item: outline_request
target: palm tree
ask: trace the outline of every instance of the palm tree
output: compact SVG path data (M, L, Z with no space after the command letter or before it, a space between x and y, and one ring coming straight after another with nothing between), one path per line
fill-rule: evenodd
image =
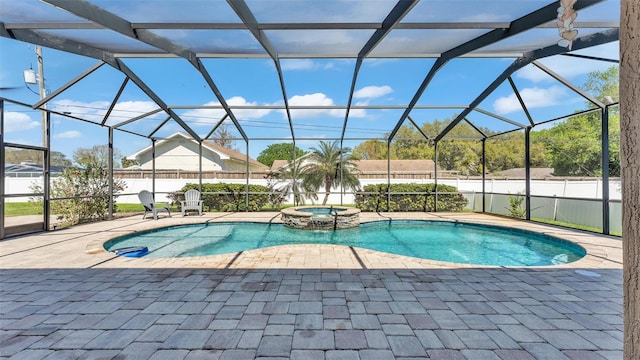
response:
M274 179L275 183L273 186L274 190L278 192L283 199L289 196L289 194L293 194L294 206L301 204L304 205L306 198L317 200L317 191L306 188L302 178L302 170L301 161L296 161L288 160L288 164L276 172L269 174L269 178Z
M308 157L308 163L300 169L305 189L317 191L323 184L325 189L325 195L322 204L326 205L331 189L336 188L342 183L344 190L358 190L360 183L356 175L357 169L355 164L351 155L351 148L347 147L341 148L338 141L320 141L319 148L311 148L311 152Z

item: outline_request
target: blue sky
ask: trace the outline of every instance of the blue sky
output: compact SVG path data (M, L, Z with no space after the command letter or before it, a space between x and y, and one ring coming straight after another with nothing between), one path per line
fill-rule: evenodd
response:
M283 75L290 105L346 105L355 63L352 59L282 59ZM366 59L359 73L353 105L407 105L433 63L434 59ZM282 105L283 99L273 61L262 59L202 59L204 63L229 105ZM186 61L179 59L125 59L125 63L169 105L217 105L218 101L197 72ZM465 59L452 60L438 73L419 101L418 105L467 105L511 63L513 59ZM61 94L48 107L96 122L100 121L125 77L108 65L104 65L79 83ZM583 99L535 67L528 66L515 74L513 78L534 118L544 120L586 108ZM0 90L0 96L32 104L38 100L38 96L26 88L23 79L23 70L37 67L33 45L0 38L0 88L15 87ZM291 114L298 138L297 145L305 149L316 144L317 140L340 137L345 111L332 109L293 110ZM70 159L75 148L107 143L107 132L105 128L53 116L52 149L65 153ZM234 112L249 138L290 138L289 124L282 110L264 109L238 109ZM54 91L96 63L96 60L44 48L45 83L48 91ZM354 109L350 113L346 136L357 138L379 138L392 129L403 110ZM5 119L5 142L39 144L40 113L36 111L7 104ZM540 62L577 85L581 85L590 71L607 69L611 63L557 56ZM130 81L107 123L113 124L159 108ZM527 123L509 84L505 83L481 104L481 108L512 120ZM178 109L177 113L201 136L205 136L224 113L219 109ZM115 145L123 155L129 155L150 144L145 138L116 132ZM416 110L410 115L418 124L454 117L460 109L444 110ZM122 128L149 133L168 117L163 112ZM474 112L469 118L479 125L497 130L509 130L512 126ZM618 42L590 49L580 53L618 59ZM254 158L269 144L278 140L251 141L249 153ZM182 129L171 121L155 135L166 136ZM244 141L238 141L235 146L242 152L246 151ZM361 141L346 141L347 146L354 146ZM239 136L231 124L230 129Z

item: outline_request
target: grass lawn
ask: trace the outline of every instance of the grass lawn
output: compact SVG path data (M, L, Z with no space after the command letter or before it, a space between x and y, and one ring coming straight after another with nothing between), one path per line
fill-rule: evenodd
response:
M588 231L598 233L602 233L602 228L599 228L582 225L575 224L559 221L550 220L548 219L532 218L533 221L535 221L548 224L561 226L571 228ZM610 235L619 236L623 234L612 231Z
M43 206L37 203L27 202L6 202L4 208L5 216L9 217L14 216L35 215L39 215L43 214Z
M9 217L13 216L36 215L41 215L43 212L42 206L36 203L24 202L9 202L5 204L5 216ZM143 212L144 210L143 206L138 203L116 203L116 212L120 213L135 212ZM170 207L171 211L180 211L179 207Z

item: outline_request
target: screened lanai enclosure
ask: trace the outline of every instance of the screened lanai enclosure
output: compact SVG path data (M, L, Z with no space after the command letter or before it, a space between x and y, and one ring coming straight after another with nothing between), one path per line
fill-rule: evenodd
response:
M619 235L621 231L618 82L620 1L613 0L486 0L361 0L295 1L228 0L224 1L3 0L0 9L0 90L2 167L0 237L59 227L58 213L97 198L100 218L111 219L116 209L139 203L136 196L140 190L151 190L158 201L172 201L188 185L213 194L232 192L236 212L261 210L252 197L264 189L282 205L297 202L296 196L284 190L296 184L308 153L330 144L356 165L338 160L327 203L360 205L371 195L382 199L373 211L400 211L403 197L420 196L433 199L419 211L448 211L444 196L454 194L465 199L459 210L494 213ZM307 203L323 202L324 184L307 196ZM344 181L352 170L360 183L350 187Z

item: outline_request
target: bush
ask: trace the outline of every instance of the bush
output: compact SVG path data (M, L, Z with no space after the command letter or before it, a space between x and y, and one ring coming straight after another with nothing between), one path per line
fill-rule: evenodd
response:
M356 193L355 198L355 203L357 207L363 211L384 212L389 212L397 211L401 212L418 211L434 211L435 197L435 184L373 184L365 186L363 190ZM438 200L437 207L438 211L443 211L460 212L466 206L467 201L462 194L458 192L457 188L453 186L438 184ZM388 187L390 194L389 208L387 206L387 201Z
M267 187L260 185L249 185L249 201L248 208L245 200L246 188L246 184L210 183L202 184L201 196L203 201L203 211L210 211L234 212L247 211L259 211L269 202L269 191ZM169 194L169 198L172 200L172 204L179 204L180 200L184 200L184 192L190 189L199 189L199 184L186 184L182 189L175 193Z
M106 219L109 207L109 183L110 179L108 171L102 166L95 164L89 164L82 168L68 168L63 171L60 177L51 182L50 197L54 199L61 199L50 201L50 213L57 215L57 219L61 221L61 225L72 225L80 223ZM125 185L123 180L113 179L113 193L124 191ZM32 191L40 193L43 189L38 185L32 185ZM33 202L42 202L42 197L32 199ZM116 205L114 199L112 212L116 212Z
M516 196L509 196L509 208L507 208L511 217L524 219L526 215L526 209L522 205L525 199L519 192Z

